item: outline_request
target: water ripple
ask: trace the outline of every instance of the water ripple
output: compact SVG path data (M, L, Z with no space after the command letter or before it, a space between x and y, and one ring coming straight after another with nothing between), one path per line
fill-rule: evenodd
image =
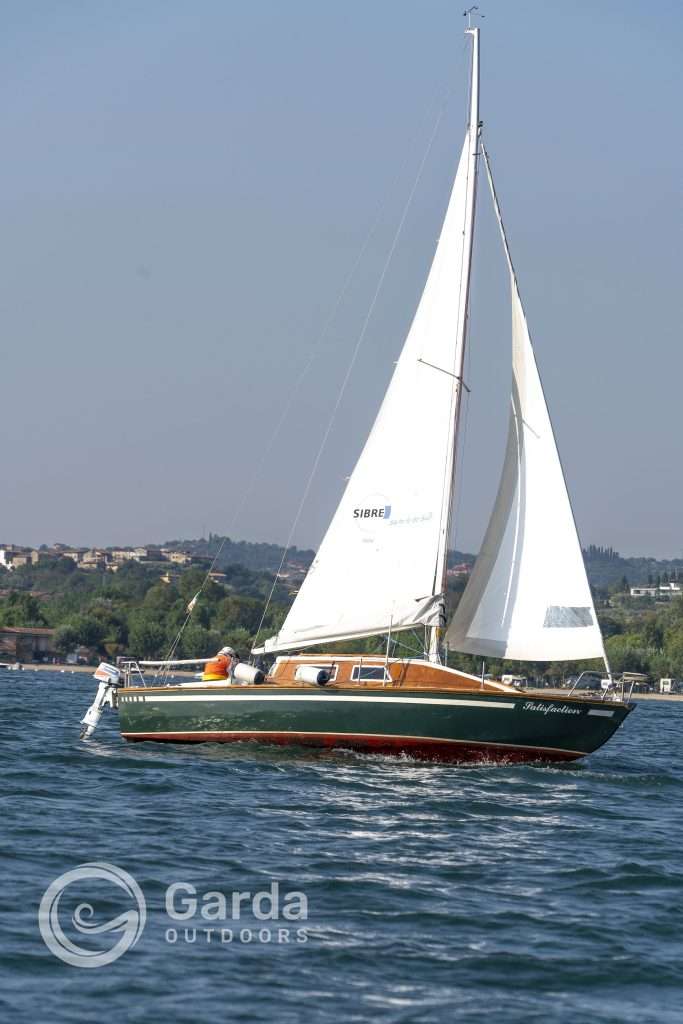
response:
M607 747L574 767L430 765L346 751L320 752L247 743L230 746L126 745L118 736L115 716L107 715L91 743L78 742L78 722L93 692L90 678L67 674L0 673L2 711L3 823L1 911L8 926L3 944L3 1006L13 1024L90 1022L95 1014L133 1021L162 1020L177 1024L230 1016L230 1021L393 1022L557 1022L590 1020L596 1024L679 1024L683 955L681 922L683 883L680 738L683 732L683 705L672 703L643 703ZM133 874L148 898L148 923L139 945L109 967L88 972L65 966L51 956L38 934L35 911L45 888L58 874L92 859L113 862ZM177 880L220 892L267 890L272 882L307 893L310 913L306 943L267 941L166 941L165 887Z

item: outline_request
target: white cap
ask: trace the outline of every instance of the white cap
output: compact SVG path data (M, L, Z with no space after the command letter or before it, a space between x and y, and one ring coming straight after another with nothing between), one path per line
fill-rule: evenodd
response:
M229 646L225 646L217 653L222 654L229 655L235 654L235 652L233 648Z

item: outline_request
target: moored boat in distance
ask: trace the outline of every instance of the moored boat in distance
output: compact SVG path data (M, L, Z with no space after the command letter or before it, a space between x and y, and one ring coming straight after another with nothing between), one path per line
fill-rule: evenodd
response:
M84 719L84 735L90 735L105 704L118 705L122 735L129 741L228 742L251 740L316 747L341 747L443 761L570 761L596 750L612 736L634 706L610 689L595 697L536 693L447 667L444 646L486 659L550 662L602 658L611 678L567 490L533 350L479 120L479 29L468 27L472 50L469 120L447 211L425 288L376 419L315 558L278 633L252 649L254 658L275 660L265 675L253 665L231 665L225 676L176 685L145 685L134 662L119 676L115 667L102 667L98 696ZM464 380L477 175L480 155L484 160L510 278L512 315L512 387L507 447L499 488L481 550L453 618L446 628L446 563L452 524ZM425 637L423 657L398 658L391 652L399 634L418 629ZM354 654L353 640L386 635L386 655ZM349 644L345 654L318 654L314 648ZM165 673L178 664L171 655L156 667ZM187 608L190 616L199 592Z

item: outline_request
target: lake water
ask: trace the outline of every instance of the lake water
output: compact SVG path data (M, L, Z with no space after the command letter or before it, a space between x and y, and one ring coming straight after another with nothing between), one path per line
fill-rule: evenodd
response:
M108 711L90 743L78 741L79 721L95 691L88 675L0 672L2 719L3 1017L14 1024L97 1020L187 1022L218 1020L266 1022L565 1022L677 1022L683 1020L683 826L681 821L683 704L642 702L607 746L576 767L454 767L340 752L318 753L247 744L232 746L126 745L118 736L116 715ZM38 906L51 881L86 862L106 862L130 874L146 902L146 924L136 944L110 965L88 970L65 964L49 951L38 928ZM65 935L87 951L110 949L123 933L109 930L84 936L69 917L84 900L92 905L91 923L110 921L140 905L115 883L85 878L65 886L57 911Z

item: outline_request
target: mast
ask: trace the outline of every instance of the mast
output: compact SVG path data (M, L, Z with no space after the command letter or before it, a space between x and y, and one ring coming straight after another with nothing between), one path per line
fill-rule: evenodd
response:
M451 530L455 485L455 477L462 392L465 387L463 379L468 316L476 193L479 126L479 27L471 27L471 14L470 23L464 33L472 37L472 54L469 117L467 132L468 158L465 212L463 228L463 259L460 279L453 376L453 391L451 409L451 434L444 476L444 489L441 516L441 535L436 564L434 593L442 593L444 612L444 623L430 627L429 660L436 663L440 661L441 636L445 625L445 605L448 544Z

